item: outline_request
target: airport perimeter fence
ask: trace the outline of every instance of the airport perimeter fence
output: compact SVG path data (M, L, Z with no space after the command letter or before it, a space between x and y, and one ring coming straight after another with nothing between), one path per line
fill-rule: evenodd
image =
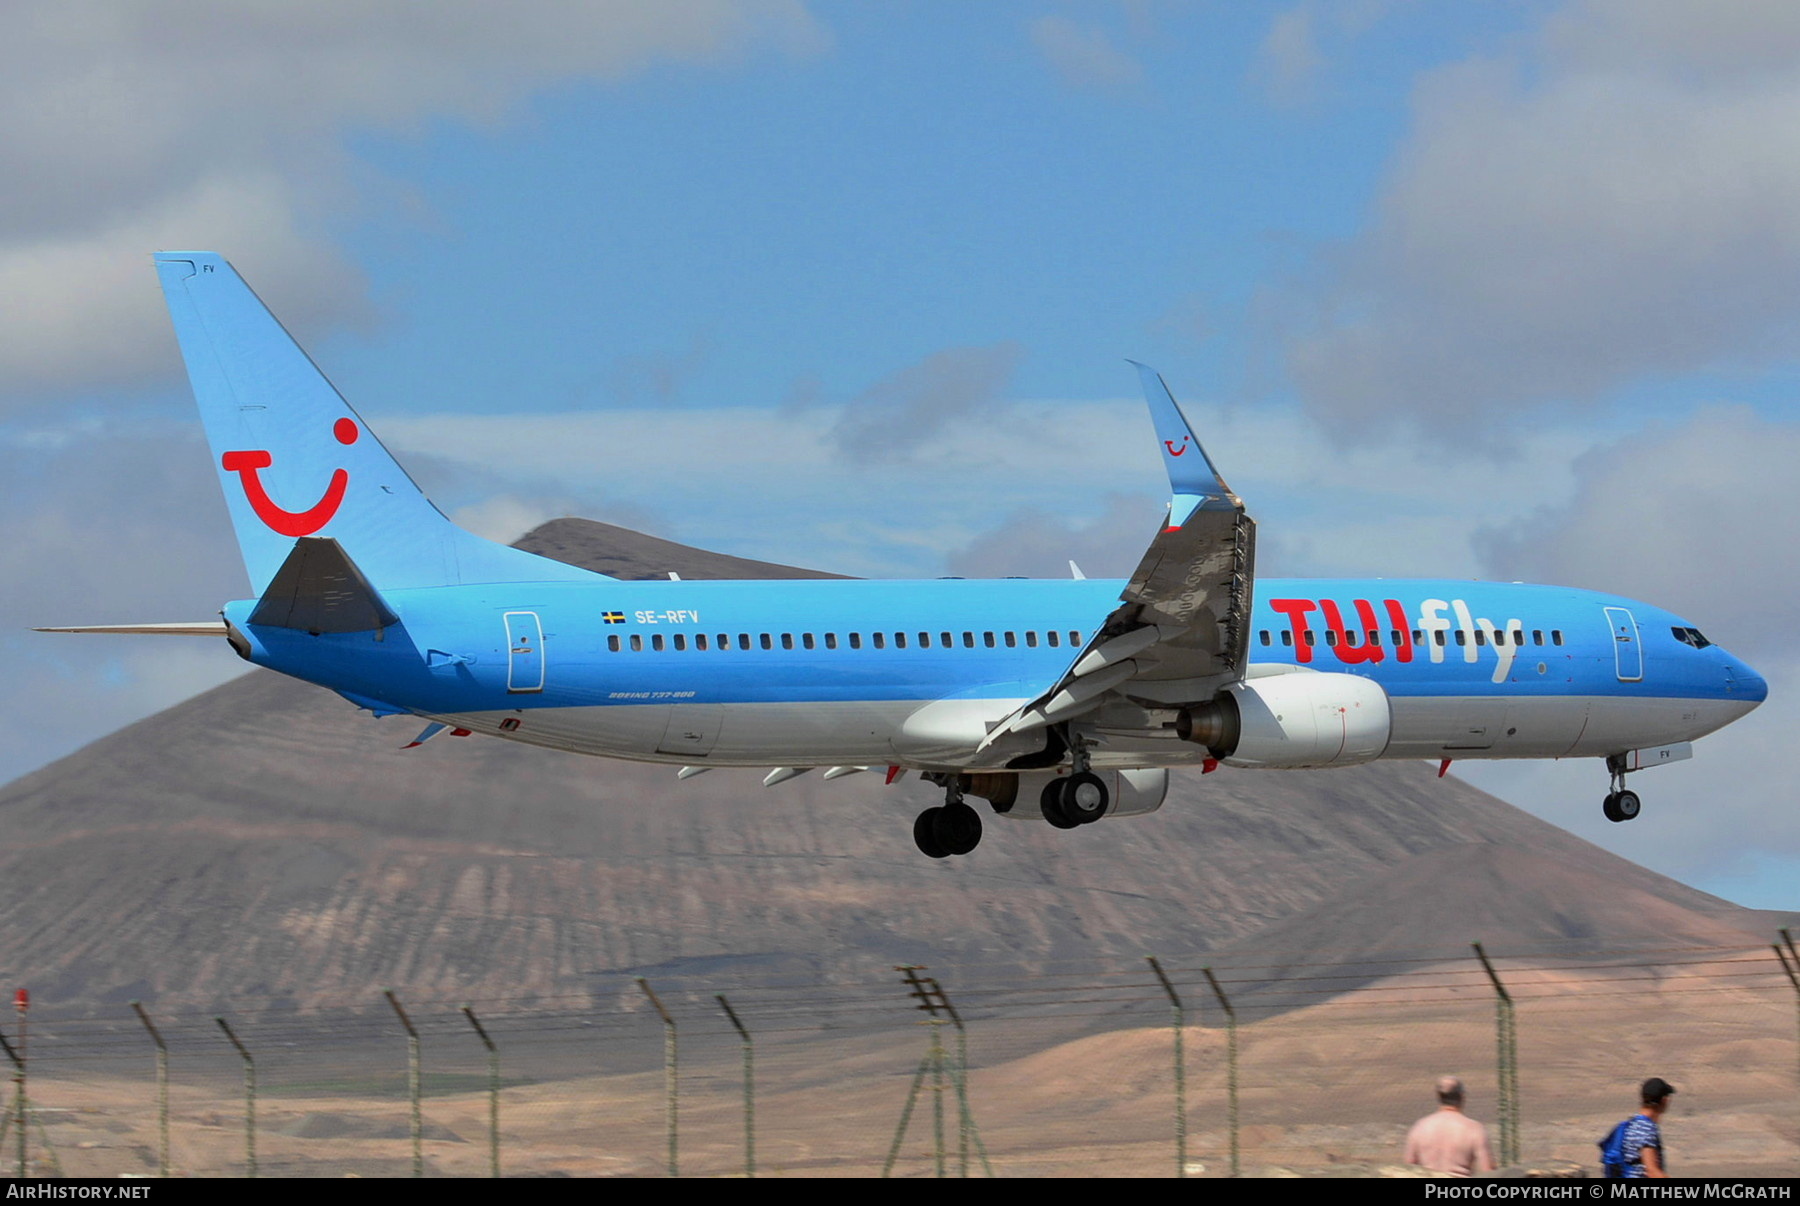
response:
M977 965L607 979L579 997L469 1000L388 994L321 1008L242 1003L216 1014L128 1006L80 1018L18 1008L0 1053L12 1074L0 1130L0 1172L45 1176L808 1176L1228 1175L1276 1170L1354 1174L1399 1164L1407 1124L1434 1108L1433 1078L1458 1073L1503 1162L1593 1164L1596 1138L1634 1106L1637 1082L1660 1074L1679 1090L1664 1132L1676 1172L1788 1176L1800 1171L1800 961L1790 941L1769 948L1579 949L1386 955L1324 964L1290 961L1273 952L1254 960L1147 959L1005 970Z

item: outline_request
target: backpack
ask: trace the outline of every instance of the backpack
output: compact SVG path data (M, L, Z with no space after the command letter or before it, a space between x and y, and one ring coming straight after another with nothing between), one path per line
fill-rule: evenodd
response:
M1625 1176L1626 1163L1623 1150L1625 1130L1630 1118L1619 1122L1601 1139L1597 1141L1604 1178L1619 1179Z

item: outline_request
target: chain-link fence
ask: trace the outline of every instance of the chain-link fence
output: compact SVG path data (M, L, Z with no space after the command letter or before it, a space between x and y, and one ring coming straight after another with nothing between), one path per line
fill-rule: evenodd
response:
M316 1009L244 1001L214 1012L121 1006L77 1018L41 1008L7 1029L7 1052L24 1060L22 1131L16 1062L0 1137L0 1169L69 1176L513 1175L856 1176L1229 1175L1273 1170L1358 1173L1398 1164L1407 1124L1434 1108L1433 1078L1460 1074L1503 1160L1594 1164L1596 1139L1634 1106L1638 1081L1659 1074L1679 1088L1664 1130L1669 1164L1677 1173L1793 1176L1800 1168L1800 963L1778 948L1388 955L1319 965L1266 956L1043 966L1028 974L969 966L733 976L690 969L637 978L601 977L581 999L434 999L416 992Z

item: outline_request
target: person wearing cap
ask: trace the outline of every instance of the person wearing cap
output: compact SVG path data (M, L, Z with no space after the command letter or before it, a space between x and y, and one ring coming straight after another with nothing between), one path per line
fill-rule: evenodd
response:
M1440 1109L1416 1122L1407 1135L1404 1161L1441 1173L1466 1177L1477 1171L1492 1171L1496 1166L1484 1125L1462 1113L1466 1093L1463 1084L1456 1076L1439 1077L1434 1086Z
M1652 1077L1644 1081L1640 1089L1641 1111L1625 1121L1622 1148L1624 1163L1623 1176L1627 1178L1668 1178L1660 1130L1660 1120L1667 1110L1670 1098L1675 1092L1674 1087L1660 1077Z

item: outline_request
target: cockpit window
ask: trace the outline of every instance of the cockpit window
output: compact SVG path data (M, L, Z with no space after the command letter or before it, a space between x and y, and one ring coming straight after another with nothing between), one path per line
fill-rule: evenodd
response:
M1676 639L1697 649L1704 649L1712 644L1698 629L1690 627L1673 627L1671 631Z

